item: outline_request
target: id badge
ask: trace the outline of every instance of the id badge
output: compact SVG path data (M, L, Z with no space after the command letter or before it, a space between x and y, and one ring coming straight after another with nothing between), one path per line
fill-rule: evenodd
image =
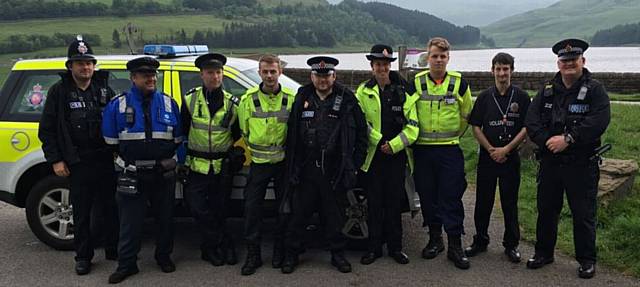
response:
M449 105L457 103L456 102L456 101L455 97L446 97L444 98L445 104Z

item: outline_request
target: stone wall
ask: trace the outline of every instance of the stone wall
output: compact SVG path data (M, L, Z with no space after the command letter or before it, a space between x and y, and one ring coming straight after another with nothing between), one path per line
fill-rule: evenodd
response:
M602 82L608 91L620 93L640 93L640 73L594 73L594 78ZM543 72L515 72L512 79L514 84L527 90L538 90L545 81L552 78L555 73ZM473 91L481 91L493 85L495 80L490 72L462 72L463 76L470 84ZM371 75L371 71L349 70L337 70L337 76L338 80L355 90L358 84L368 79ZM284 73L300 83L305 84L310 82L310 69L300 69L286 68ZM408 78L411 79L415 75L416 71L411 71Z

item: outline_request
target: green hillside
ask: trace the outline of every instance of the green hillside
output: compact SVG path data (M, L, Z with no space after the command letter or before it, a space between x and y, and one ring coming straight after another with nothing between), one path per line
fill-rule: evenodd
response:
M257 0L257 2L267 7L276 6L282 3L291 5L295 4L308 5L317 5L319 4L324 5L328 5L328 1L324 0L269 0ZM87 2L102 3L110 6L114 0L75 0L69 2ZM177 0L152 0L155 2L166 4L170 4L175 2ZM49 0L52 1L57 1L55 0Z
M611 28L617 25L638 22L640 11L640 1L636 0L563 0L546 8L534 10L521 14L509 17L481 28L481 32L485 35L493 38L499 47L548 47L562 38L575 37L589 39L599 30Z

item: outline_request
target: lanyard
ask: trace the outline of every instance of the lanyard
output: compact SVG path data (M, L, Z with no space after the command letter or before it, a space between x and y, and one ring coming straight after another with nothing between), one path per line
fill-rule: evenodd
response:
M495 93L492 93L493 98L496 105L498 109L502 116L502 121L506 128L507 118L507 114L510 106L513 99L514 91L513 87L510 96L509 101L506 107L504 113L501 107L496 98Z

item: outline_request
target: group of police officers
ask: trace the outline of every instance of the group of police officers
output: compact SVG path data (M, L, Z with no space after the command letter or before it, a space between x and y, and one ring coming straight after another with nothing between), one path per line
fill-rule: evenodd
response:
M436 258L445 248L442 231L447 232L447 257L458 269L470 268L469 258L487 250L489 242L488 227L498 185L505 224L503 243L508 260L520 263L517 201L520 181L519 145L528 137L539 147L537 242L534 255L526 264L531 270L553 262L558 220L565 191L572 211L579 278L592 278L595 273L595 221L599 158L595 151L610 120L609 100L606 91L584 66L588 43L577 39L566 39L553 46L559 71L539 92L532 102L524 91L510 84L515 62L511 55L499 52L491 62L496 85L482 92L473 105L470 86L458 72L447 70L450 46L445 38L432 38L427 45L429 69L417 74L411 83L392 70L393 50L389 45L374 45L367 56L373 77L359 85L355 93L336 81L337 58L310 57L311 82L294 92L278 83L283 68L278 56L267 54L258 59L261 83L238 98L223 89L223 70L227 57L212 52L201 56L194 63L200 70L202 85L183 95L181 109L174 100L156 89L158 62L154 57L139 57L127 62L133 87L117 97L109 87L105 73L95 70L96 60L88 43L80 38L69 46L67 70L49 92L39 130L45 156L57 176L69 177L74 214L75 272L80 275L90 273L94 247L102 243L108 260L118 260L118 268L109 278L109 283L118 283L138 272L137 261L146 209L150 205L155 222L156 249L155 258L162 272L169 273L176 269L170 257L173 247L173 210L176 175L186 173L184 197L202 235L201 258L215 266L238 263L234 242L224 227L232 176L244 165L244 150L234 144L242 137L252 157L244 195L244 237L248 252L240 274L252 275L262 266L261 231L265 193L271 180L280 206L275 226L272 266L286 273L294 272L305 249L304 234L312 214L318 211L331 255L331 264L343 274L353 270L344 253L347 241L344 232L348 192L360 186L366 193L368 240L361 264L372 264L386 252L398 264L409 264L409 258L403 251L401 214L406 209L405 174L413 174L429 239L421 254L424 259ZM470 123L479 146L473 244L464 249L462 245L464 210L462 197L467 187L460 139ZM104 242L96 242L90 221L92 214L102 214ZM184 167L176 163L176 151L183 143L186 148Z

